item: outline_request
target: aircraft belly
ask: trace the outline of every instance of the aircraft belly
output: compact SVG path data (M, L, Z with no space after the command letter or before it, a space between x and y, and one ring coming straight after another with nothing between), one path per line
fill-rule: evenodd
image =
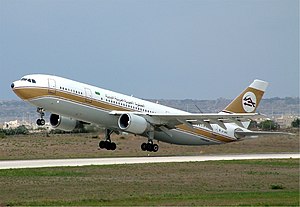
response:
M118 116L113 116L107 111L95 108L95 107L67 100L59 99L55 97L43 97L41 98L33 99L28 102L39 107L43 107L47 111L82 121L90 123L95 123L100 125L106 127L113 129L119 129L118 124ZM165 142L173 144L184 145L204 145L221 144L218 140L211 139L201 134L197 134L189 133L180 129L171 129L169 135L164 132L156 132L154 137L156 140ZM147 136L146 134L142 136ZM173 136L168 136L171 134Z
M156 132L155 135L155 139L161 141L173 144L182 145L207 145L220 144L220 142L212 140L203 136L191 134L181 131L182 130L172 129L174 130L170 130L170 132L172 135L172 137L163 132Z
M83 121L90 123L94 123L112 128L118 128L118 117L110 115L108 111L106 111L78 103L73 102L65 100L58 99L53 97L45 97L33 100L29 102L39 107L43 107L46 111L48 111L52 113L56 113L60 115L70 117L78 120Z

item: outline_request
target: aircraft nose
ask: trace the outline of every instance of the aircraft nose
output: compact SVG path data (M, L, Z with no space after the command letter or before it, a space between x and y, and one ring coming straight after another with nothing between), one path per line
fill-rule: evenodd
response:
M11 85L12 90L13 89L15 85L14 84L13 82Z

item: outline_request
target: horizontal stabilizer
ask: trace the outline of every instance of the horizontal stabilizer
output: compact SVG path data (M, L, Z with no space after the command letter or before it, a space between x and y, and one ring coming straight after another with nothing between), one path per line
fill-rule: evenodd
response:
M295 135L295 134L283 132L278 132L262 131L235 131L236 138L237 137L242 137L240 138L255 136L272 135L277 135L275 136L282 135Z

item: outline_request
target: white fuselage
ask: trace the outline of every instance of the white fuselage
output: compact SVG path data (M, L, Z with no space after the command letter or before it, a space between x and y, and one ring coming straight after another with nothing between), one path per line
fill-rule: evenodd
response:
M47 111L67 117L90 123L94 123L113 130L121 131L118 125L118 117L109 113L113 111L118 111L139 112L151 115L157 113L161 114L165 113L180 114L190 114L190 113L180 110L140 99L86 84L60 77L48 75L29 75L23 77L23 79L14 82L14 92L21 98L38 107L42 107ZM155 131L154 139L170 143L186 145L200 145L217 144L235 141L237 140L234 135L234 131L238 126L233 123L225 123L227 130L216 124L212 124L212 130L200 124L195 125L193 129L179 125L176 129L170 129L167 135L164 131Z

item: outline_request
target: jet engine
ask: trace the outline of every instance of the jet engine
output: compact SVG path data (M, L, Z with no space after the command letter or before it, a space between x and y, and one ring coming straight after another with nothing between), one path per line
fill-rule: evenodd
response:
M238 128L237 127L234 131L234 135L237 139L241 139L245 137L246 136L242 134L242 132L244 132L242 129ZM240 131L241 133L239 133Z
M71 131L78 127L80 122L71 118L67 117L64 117L60 115L55 114L51 114L50 117L50 124L51 124L53 128L59 129L65 131Z
M125 113L127 114L123 114L119 117L118 124L119 128L124 131L136 134L142 134L147 131L146 130L150 128L150 125L145 118L142 117L131 113Z

